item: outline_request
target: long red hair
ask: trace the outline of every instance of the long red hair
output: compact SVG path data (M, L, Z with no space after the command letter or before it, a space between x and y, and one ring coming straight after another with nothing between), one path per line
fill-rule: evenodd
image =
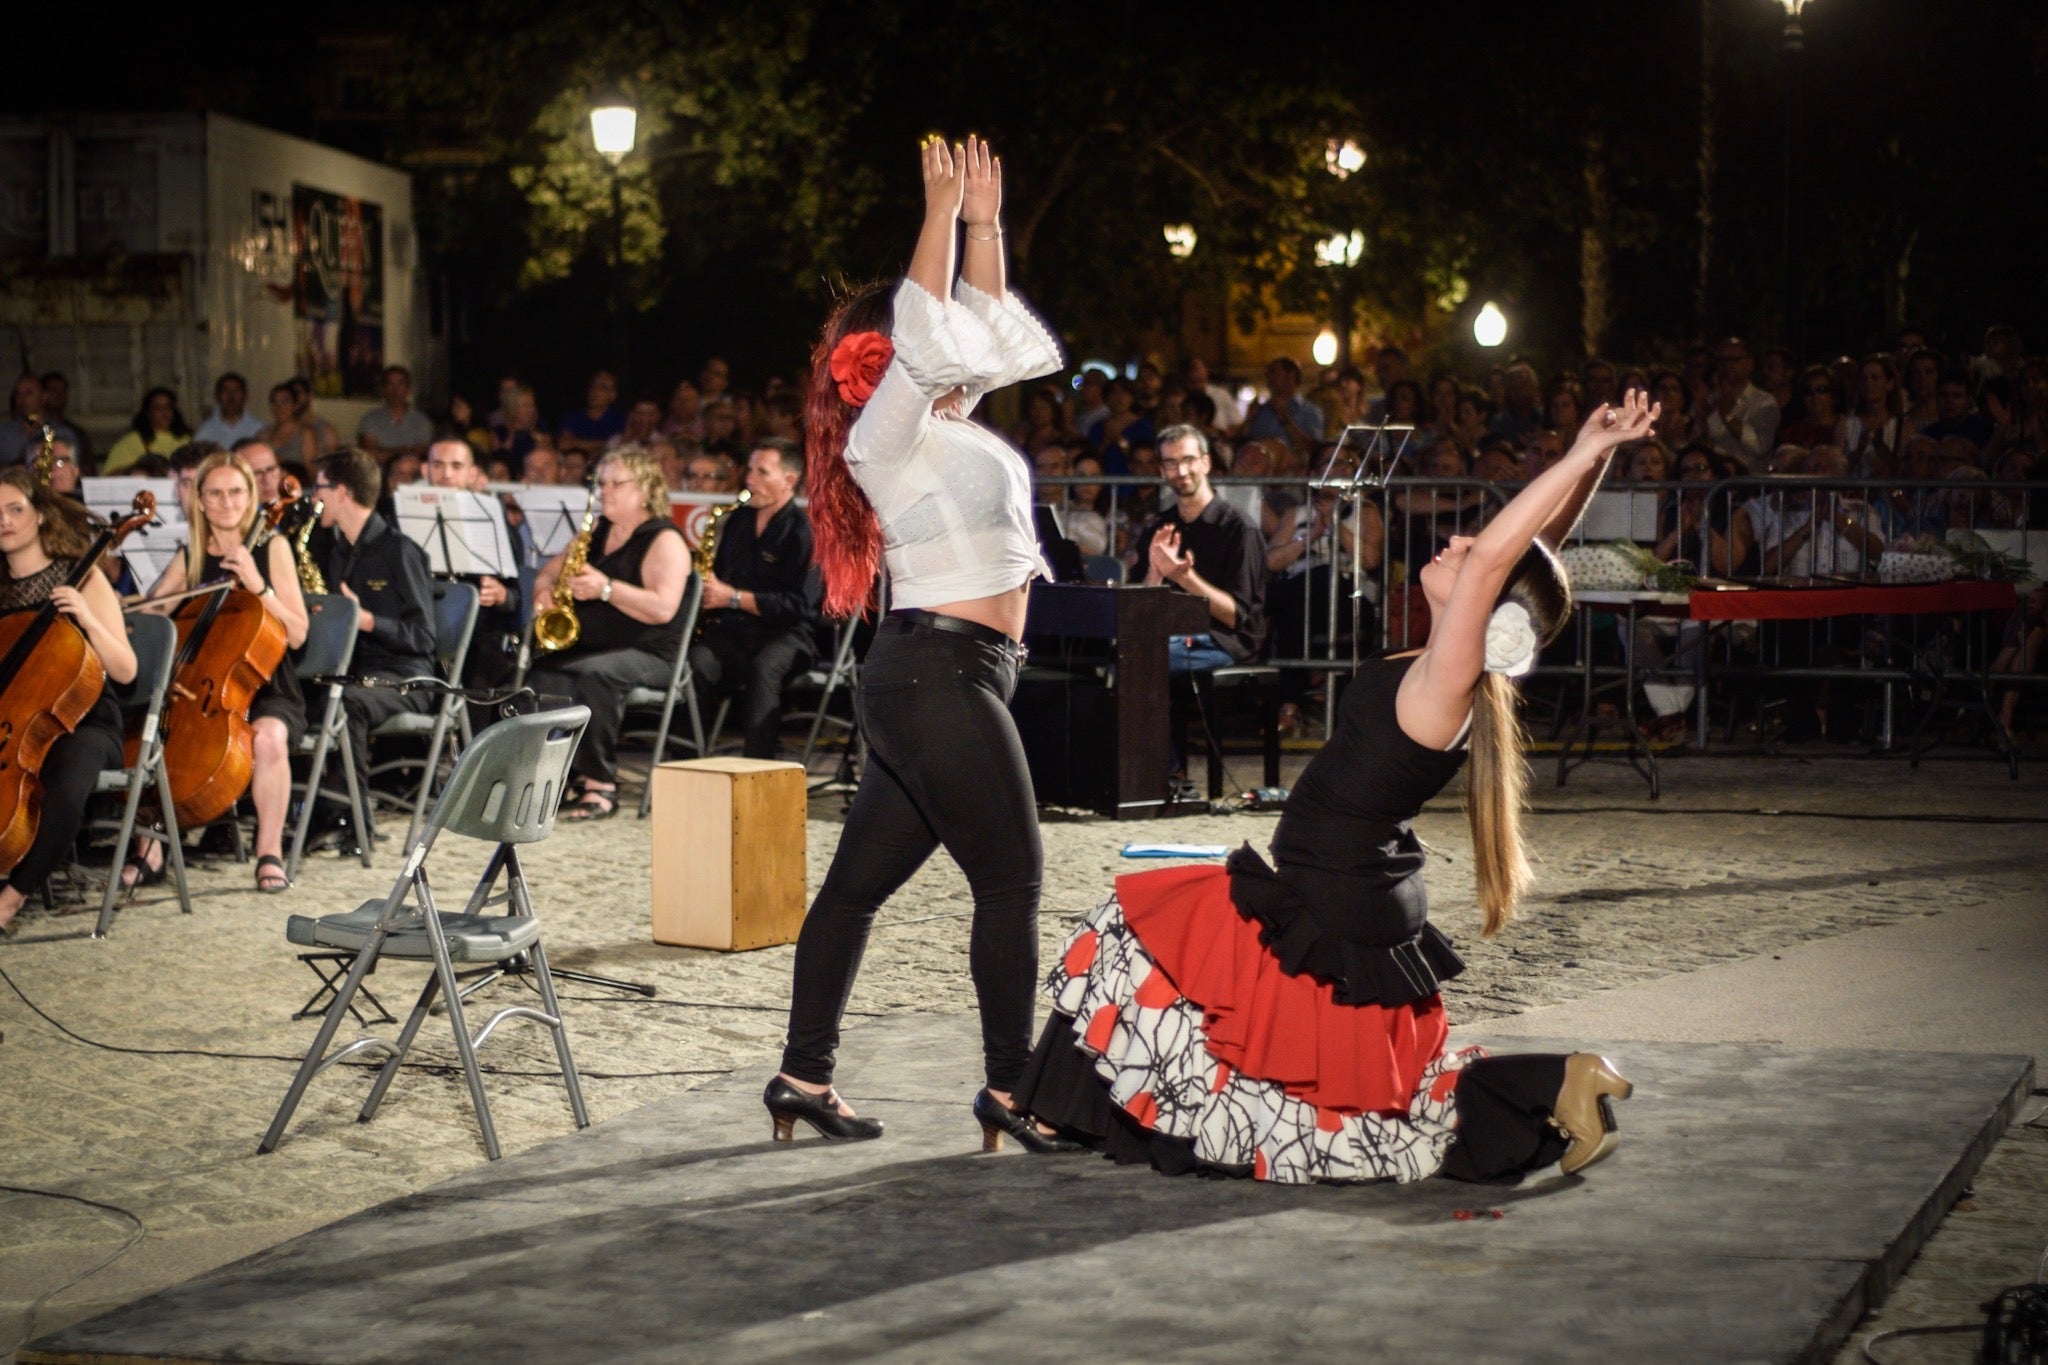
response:
M860 411L842 400L830 368L831 353L842 337L853 331L875 331L888 336L893 326L892 284L877 282L848 293L826 321L812 354L810 387L806 408L806 476L815 558L825 583L824 610L829 617L844 618L875 604L874 587L881 561L882 536L875 510L853 478L843 455L847 436Z

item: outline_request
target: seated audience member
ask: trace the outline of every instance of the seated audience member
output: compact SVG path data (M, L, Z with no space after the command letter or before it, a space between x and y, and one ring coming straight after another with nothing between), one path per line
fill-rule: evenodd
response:
M233 451L241 442L260 437L266 425L261 418L247 410L248 388L246 378L230 371L219 376L214 386L215 408L194 430L194 439L211 441Z
M471 688L496 688L511 679L528 617L516 572L509 580L490 574L459 575L457 580L475 585L479 595L479 609L461 681ZM504 523L515 564L523 556L524 528L511 526L500 501L486 494L486 479L476 464L473 447L460 437L446 436L431 443L426 466L428 482L434 487L483 493L486 505Z
M1660 512L1660 537L1654 553L1665 562L1683 559L1693 564L1701 573L1722 576L1754 574L1747 520L1737 517L1727 497L1709 499L1704 487L1699 491L1681 491L1674 504L1667 504ZM1703 441L1692 443L1679 452L1676 473L1680 481L1703 485L1737 476L1734 467ZM1706 554L1702 556L1701 527L1706 529Z
M300 464L310 469L324 452L318 426L298 417L298 393L288 381L273 386L268 395L268 404L273 420L260 432L260 438L278 454L280 461Z
M360 449L344 448L319 459L312 495L321 503L320 525L333 533L323 568L330 591L344 595L358 606L359 631L351 669L356 676L393 679L436 675L432 590L426 554L374 509L380 492L380 472L375 458ZM433 694L351 684L343 688L343 706L359 773L370 765L369 732L379 722L400 712L431 712L438 704Z
M292 394L294 418L299 424L312 432L317 443L319 454L328 454L343 447L337 429L314 411L312 384L304 377L295 376L285 382Z
M259 505L268 505L282 496L282 485L285 472L275 451L261 439L251 438L236 443L231 449L249 468L256 482ZM306 485L300 480L301 490Z
M1971 458L1974 463L1996 435L1997 427L1991 418L1973 408L1968 373L1960 369L1951 369L1941 373L1935 395L1936 419L1922 428L1923 433L1945 444L1950 439L1965 439L1972 449Z
M1137 391L1133 382L1119 377L1111 380L1104 389L1105 415L1085 430L1084 434L1091 450L1104 458L1106 466L1112 466L1120 460L1127 463L1130 451L1137 446L1157 443L1154 425L1137 409Z
M628 411L623 429L613 443L614 448L624 446L647 450L658 437L662 413L661 406L652 399L644 398L635 402Z
M192 432L178 408L175 394L169 388L151 388L144 396L128 430L109 448L102 473L109 475L127 474L142 455L153 453L168 456L192 439ZM37 393L42 392L37 379Z
M1779 533L1765 551L1763 559L1765 574L1810 577L1815 575L1857 577L1867 568L1874 569L1885 548L1878 518L1869 506L1859 498L1822 488L1797 489L1786 497ZM1819 446L1809 451L1787 471L1809 478L1846 479L1848 457L1836 446Z
M505 392L501 423L493 422L494 451L501 455L516 469L520 468L528 453L538 444L544 444L536 398L531 389L515 383Z
M564 819L579 821L609 817L617 808L617 752L626 695L633 687L666 688L683 641L680 613L692 564L681 533L670 517L667 493L658 467L642 452L614 451L599 459L594 491L601 513L593 525L585 569L567 581L581 629L577 643L556 653L536 652L527 681L539 695L590 707L591 719L571 769L579 797ZM550 608L567 549L542 567L534 587L537 614Z
M1110 499L1107 487L1101 484L1077 483L1063 490L1066 496L1064 514L1067 535L1084 555L1100 556L1114 553L1112 528L1109 520ZM1084 453L1072 458L1071 471L1074 476L1101 478L1104 473L1101 461L1093 455Z
M1065 484L1050 481L1062 480L1071 473L1071 459L1064 446L1054 443L1045 445L1033 451L1031 457L1035 475L1033 490L1034 501L1040 504L1057 505L1064 503L1066 496Z
M559 460L560 466L557 482L561 487L582 487L588 483L591 456L582 449L573 449L560 452Z
M528 450L524 457L521 468L521 480L529 486L551 486L561 482L561 460L558 452L546 445L535 445Z
M49 409L46 382L32 372L25 372L18 377L10 396L8 421L0 424L0 466L15 464L32 464L41 451L44 425L48 425L56 437L69 443L75 453L82 453L86 448L81 433Z
M672 492L686 491L688 486L687 469L687 460L675 442L666 437L658 436L645 448L662 472L665 486Z
M585 408L565 414L556 437L560 452L580 451L587 456L601 454L623 430L626 416L617 407L617 382L612 372L600 370L593 374L587 385Z
M702 629L689 655L702 698L716 699L742 690L741 723L746 758L776 759L785 681L813 661L822 599L822 581L814 566L809 521L795 500L805 467L801 448L786 438L765 438L750 455L746 480L752 502L728 514L720 524L712 573L703 586Z
M743 439L739 432L740 414L734 398L725 394L715 398L708 398L703 405L702 419L704 427L703 448L715 456L724 458L736 465L742 450Z
M1299 363L1283 355L1268 363L1265 374L1269 395L1253 405L1243 429L1243 439L1279 441L1299 451L1307 451L1320 442L1324 434L1324 419L1322 411L1300 394L1301 372Z
M1516 446L1510 437L1489 435L1480 440L1472 471L1473 476L1497 485L1513 485L1526 481L1526 476Z
M722 462L716 454L700 450L689 457L686 463L686 489L691 492L708 494L725 492L725 476Z
M410 455L423 461L433 434L432 421L412 403L412 380L410 371L402 365L388 365L383 372L381 381L382 405L367 412L358 424L357 440L360 447L387 464L400 455Z
M1226 472L1231 479L1258 479L1270 477L1277 472L1272 449L1263 441L1247 440L1239 447ZM1231 504L1247 522L1257 525L1262 516L1266 488L1260 485L1234 482L1216 489L1217 495Z

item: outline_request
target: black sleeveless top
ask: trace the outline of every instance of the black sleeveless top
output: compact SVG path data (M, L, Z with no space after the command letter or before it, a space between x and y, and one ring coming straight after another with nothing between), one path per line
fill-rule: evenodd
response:
M52 589L63 584L77 561L73 559L54 559L45 568L23 579L0 582L0 614L38 609L49 599ZM92 707L80 722L79 729L93 727L120 736L124 728L119 707L113 696L110 684L103 680L101 690Z
M304 728L305 703L291 653L288 649L267 683L253 695L251 705L251 717L273 713L278 703L297 710L297 724L292 726L292 718L287 715L287 725L296 733ZM269 536L250 551L264 584L274 586L268 549ZM201 583L210 582L227 576L220 557L207 552L203 557Z
M681 609L666 623L651 625L635 620L610 603L593 600L574 604L582 628L575 653L632 648L673 663L682 647ZM601 554L611 529L607 519L600 517L592 528L590 567L622 584L645 586L641 570L647 553L659 535L682 533L667 517L650 518L638 526L619 549L607 555Z
M1413 658L1366 660L1343 698L1331 738L1311 761L1287 800L1270 846L1277 866L1270 867L1246 844L1229 859L1233 899L1242 915L1261 924L1261 939L1291 975L1308 974L1332 986L1338 1003L1397 1006L1430 996L1465 965L1440 930L1429 924L1422 870L1426 856L1409 823L1427 801L1442 791L1466 760L1463 747L1443 752L1419 744L1399 728L1394 699Z

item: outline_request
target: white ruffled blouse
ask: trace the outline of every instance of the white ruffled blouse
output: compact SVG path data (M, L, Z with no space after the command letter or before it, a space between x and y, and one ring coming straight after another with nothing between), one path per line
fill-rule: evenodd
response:
M844 457L881 523L892 608L918 608L997 595L1038 576L1051 576L1039 551L1033 519L1030 465L1005 439L968 418L977 402L989 391L1054 372L1063 364L1059 345L1013 291L999 300L960 280L950 301L941 302L915 282L905 280L894 295L893 357L848 436ZM957 409L935 416L931 403L956 387L965 390Z

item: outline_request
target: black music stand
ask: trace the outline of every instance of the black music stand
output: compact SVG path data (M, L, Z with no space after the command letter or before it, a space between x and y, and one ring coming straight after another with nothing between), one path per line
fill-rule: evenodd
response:
M428 553L430 571L434 576L459 578L487 575L513 583L519 578L518 561L503 514L490 495L464 490L411 485L394 489L394 502L400 530Z

